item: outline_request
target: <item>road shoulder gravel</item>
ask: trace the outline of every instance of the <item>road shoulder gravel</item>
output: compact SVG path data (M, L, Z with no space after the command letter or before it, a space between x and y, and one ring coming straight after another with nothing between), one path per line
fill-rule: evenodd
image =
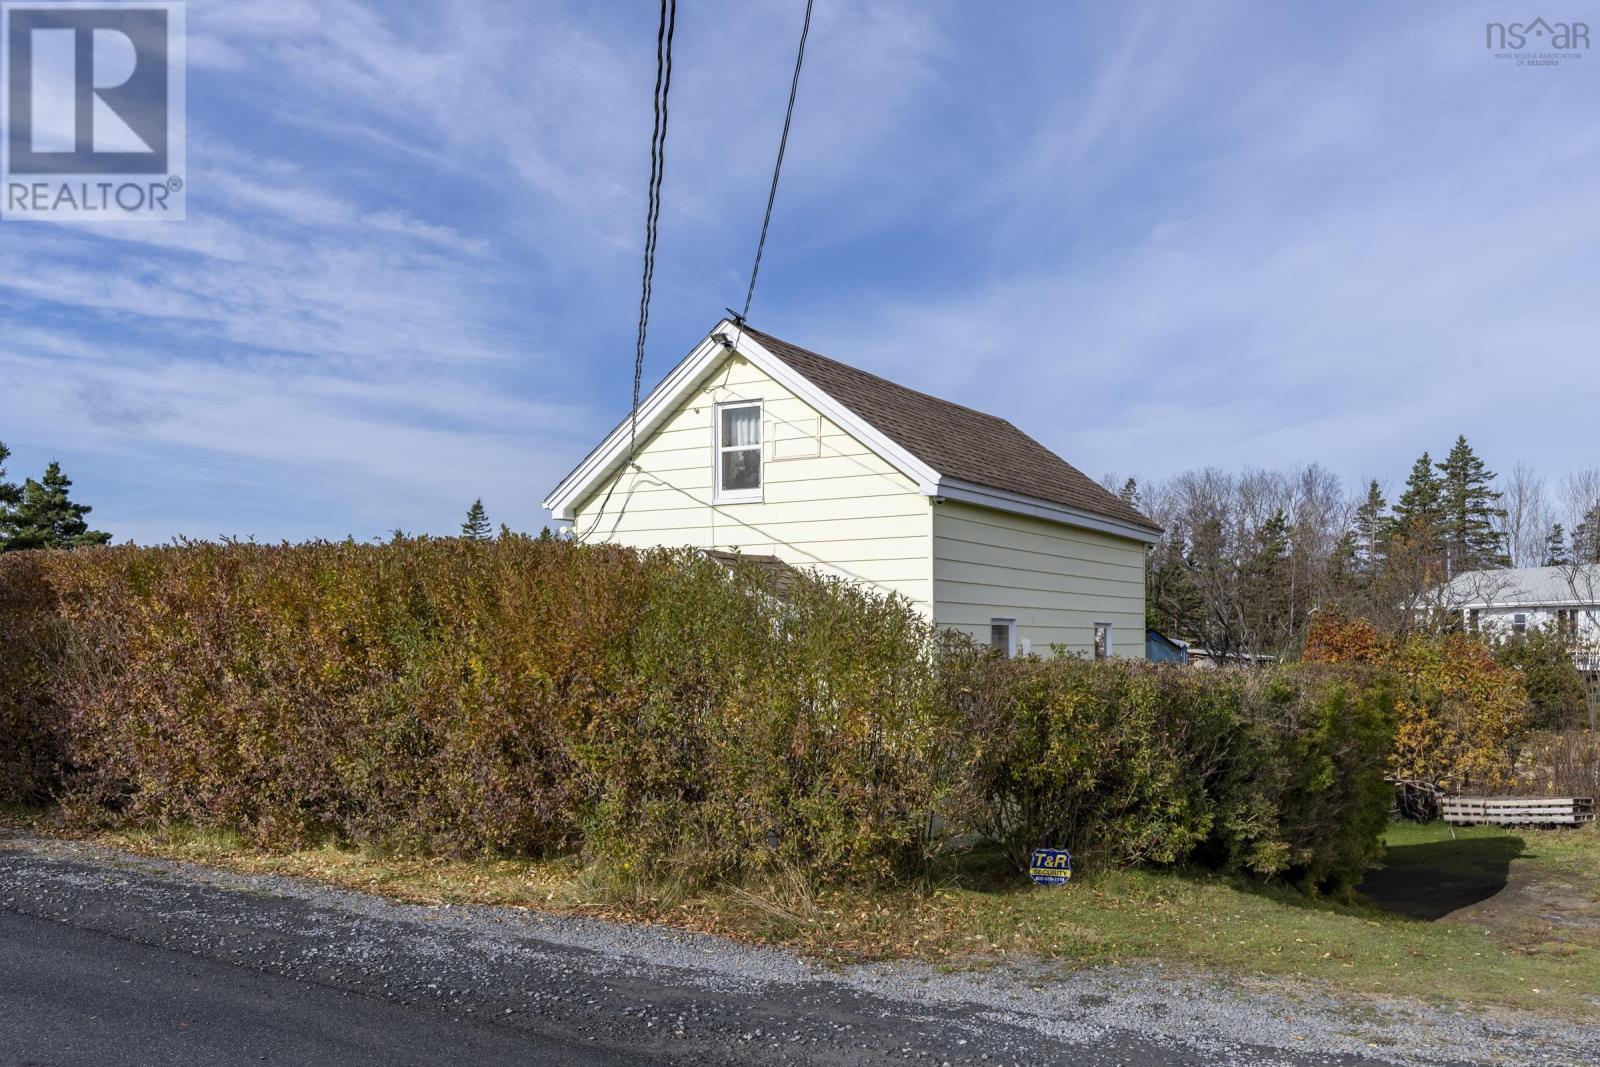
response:
M96 845L23 835L0 840L0 909L458 1019L467 1019L657 1062L858 1064L917 1061L935 1063L1214 1064L1579 1064L1600 1062L1600 1028L1527 1017L1456 1011L1409 1002L1350 1002L1313 987L1171 972L1155 966L1087 970L1010 966L956 973L899 962L828 969L785 952L682 931L502 907L410 905L281 876L248 875L139 856Z

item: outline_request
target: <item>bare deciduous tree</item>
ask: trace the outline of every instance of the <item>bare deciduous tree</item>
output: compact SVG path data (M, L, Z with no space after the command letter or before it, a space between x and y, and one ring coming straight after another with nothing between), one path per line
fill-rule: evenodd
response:
M1549 501L1544 478L1540 476L1527 464L1519 462L1503 480L1501 503L1505 513L1497 521L1497 529L1504 537L1513 567L1538 567L1545 563L1548 535L1555 520Z
M1569 588L1574 606L1569 633L1576 663L1587 684L1587 698L1591 738L1600 738L1600 620L1594 617L1591 605L1600 604L1600 563L1568 562L1560 568L1561 576Z
M1150 551L1146 599L1148 623L1173 637L1189 640L1225 659L1297 655L1313 613L1325 607L1364 617L1389 633L1472 627L1474 608L1501 602L1512 576L1492 566L1451 576L1443 562L1443 525L1393 511L1380 484L1368 483L1360 496L1349 496L1337 476L1317 463L1285 471L1251 468L1236 473L1208 467L1152 483L1108 475L1101 484L1132 502L1164 528L1164 536ZM1551 558L1550 533L1556 520L1573 532L1585 524L1600 553L1600 467L1573 472L1553 495L1546 480L1528 465L1519 463L1497 484L1505 514L1493 517L1514 566L1539 568ZM1595 620L1591 675L1600 682L1600 620ZM1579 580L1600 587L1600 566L1579 575ZM1562 553L1557 558L1582 560L1582 553Z
M1581 562L1600 562L1600 467L1590 467L1571 472L1563 482L1561 498L1567 529L1571 531L1573 555Z

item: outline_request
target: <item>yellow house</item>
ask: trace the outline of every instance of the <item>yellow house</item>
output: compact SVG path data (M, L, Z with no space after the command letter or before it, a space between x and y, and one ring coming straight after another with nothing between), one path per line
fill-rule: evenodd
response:
M1144 657L1145 549L1160 533L1149 519L1004 420L932 397L725 319L641 402L636 423L625 420L550 493L543 505L581 541L636 546L689 546L770 556L903 595L942 627L958 629L1011 654L1061 649L1090 655Z

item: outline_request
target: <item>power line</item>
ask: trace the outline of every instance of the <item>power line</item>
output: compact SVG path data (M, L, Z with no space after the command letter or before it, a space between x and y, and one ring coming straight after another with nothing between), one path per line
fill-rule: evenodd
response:
M748 317L772 214L792 119L812 13L813 0L807 0L805 15L791 85L790 93L767 204L744 307L739 323L741 328Z
M675 27L676 0L661 0L657 42L657 68L653 100L654 120L651 143L651 168L648 188L646 231L640 305L633 376L629 445L629 462L634 458L638 414L657 241L668 117L668 105L672 68L672 46Z

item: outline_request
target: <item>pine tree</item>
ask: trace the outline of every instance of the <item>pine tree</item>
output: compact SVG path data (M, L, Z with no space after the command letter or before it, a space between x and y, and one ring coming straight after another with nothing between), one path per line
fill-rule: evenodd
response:
M1448 574L1452 576L1466 571L1510 566L1503 535L1495 523L1507 514L1499 505L1502 494L1491 487L1496 474L1489 471L1462 434L1445 460L1437 465L1442 477L1440 484L1443 513L1442 533Z
M1444 524L1443 490L1429 453L1425 452L1416 461L1386 525L1384 579L1386 585L1396 585L1394 590L1385 589L1383 596L1399 602L1409 602L1446 579L1446 566L1443 558Z
M11 454L4 442L0 442L0 507L16 503L20 496L20 490L16 485L5 480L6 471L5 463Z
M1407 480L1405 489L1395 506L1388 527L1391 536L1399 534L1414 542L1427 539L1438 540L1442 535L1445 516L1442 484L1434 472L1434 465L1429 453L1424 452L1415 463Z
M1123 502L1137 509L1141 507L1140 490L1139 484L1135 478L1129 477L1124 483L1118 495Z
M1596 502L1583 517L1573 531L1571 537L1573 562L1584 564L1600 563L1600 502Z
M62 472L59 463L53 461L47 468L41 481L26 479L15 501L0 511L0 546L5 550L17 550L47 548L72 548L106 544L112 536L107 532L90 530L84 518L93 508L72 502L69 493L72 483Z
M5 480L5 462L11 453L4 443L0 441L0 551L4 551L8 540L6 518L9 506L14 505L20 498L20 490L16 485Z
M1204 618L1205 606L1196 576L1196 565L1186 549L1186 537L1180 525L1174 522L1151 552L1147 566L1146 625L1171 637L1196 640L1201 637L1200 621Z
M1282 647L1286 637L1285 624L1288 611L1286 572L1291 548L1287 516L1280 508L1256 529L1242 561L1239 585L1245 617L1246 639L1249 644L1247 651L1258 653Z
M1353 544L1349 546L1354 563L1358 565L1359 572L1369 579L1375 577L1382 565L1386 535L1386 514L1388 506L1378 482L1375 478L1370 482L1367 495L1356 511L1353 523Z
M1572 561L1568 551L1566 536L1562 523L1555 523L1547 535L1544 559L1542 565L1547 567L1568 566Z
M1346 596L1353 590L1358 591L1370 587L1370 581L1365 573L1359 536L1356 530L1350 529L1341 534L1327 558L1327 574L1330 585L1337 596Z
M492 526L480 498L475 500L469 509L466 519L461 528L461 536L467 540L484 541L492 539Z

